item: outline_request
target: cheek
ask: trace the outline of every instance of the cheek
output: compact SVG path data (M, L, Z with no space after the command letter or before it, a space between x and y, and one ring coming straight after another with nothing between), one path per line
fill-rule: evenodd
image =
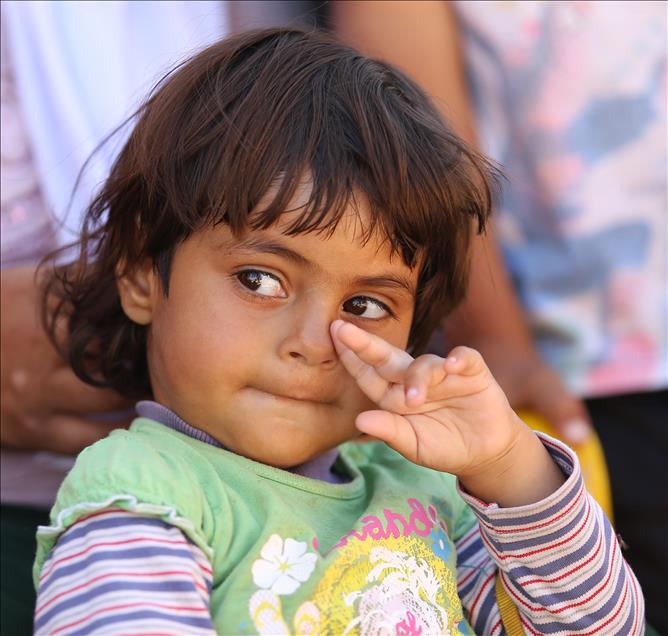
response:
M349 415L354 419L361 412L378 408L377 404L372 401L359 387L357 383L349 373L343 371L341 379L339 384L340 388L340 396L341 404Z
M200 305L197 311L181 310L177 312L164 311L155 319L151 329L149 356L153 362L152 367L153 375L167 390L181 393L196 394L207 388L214 387L219 391L242 382L247 370L256 356L257 349L260 345L252 335L255 331L246 324L235 324L233 312L227 312L224 321L218 313Z
M376 334L393 346L403 350L406 350L410 333L410 329L412 324L412 312L400 313L400 319L391 321L381 330L377 331Z

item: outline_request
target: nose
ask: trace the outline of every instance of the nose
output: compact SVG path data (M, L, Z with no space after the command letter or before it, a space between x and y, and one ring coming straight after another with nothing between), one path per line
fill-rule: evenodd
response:
M308 366L330 368L336 365L337 355L329 330L331 322L336 318L327 308L324 303L309 299L303 301L293 308L286 335L279 345L279 354L283 359L298 361Z

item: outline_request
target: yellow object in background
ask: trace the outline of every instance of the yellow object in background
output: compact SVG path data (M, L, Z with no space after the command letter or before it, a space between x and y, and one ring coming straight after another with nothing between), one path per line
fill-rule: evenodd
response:
M585 484L589 492L597 501L611 521L613 520L612 498L608 472L603 450L598 437L594 431L583 444L572 444L563 440L556 430L547 421L533 413L524 411L517 414L530 427L566 443L576 452L580 462Z

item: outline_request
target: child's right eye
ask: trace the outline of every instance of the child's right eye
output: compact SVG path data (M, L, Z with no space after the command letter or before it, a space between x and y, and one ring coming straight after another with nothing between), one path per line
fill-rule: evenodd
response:
M270 273L259 270L245 270L236 274L237 278L242 285L253 292L259 295L274 298L286 298L287 295L279 279Z

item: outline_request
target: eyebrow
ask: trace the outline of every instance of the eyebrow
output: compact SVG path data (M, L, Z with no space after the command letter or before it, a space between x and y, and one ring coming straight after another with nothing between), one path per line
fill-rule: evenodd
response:
M318 265L294 250L276 241L255 236L249 236L237 242L232 246L225 246L231 251L267 253L282 257L300 266L313 270L318 269ZM406 291L413 297L416 292L414 284L406 277L392 273L393 274L382 274L375 276L361 276L354 278L354 283L359 285L373 287L382 287Z
M407 279L405 277L392 274L393 275L379 276L366 276L354 278L356 283L363 286L374 287L384 287L408 292L412 298L415 296L415 292L414 285Z
M316 265L302 255L278 242L269 239L265 239L255 236L251 236L243 239L236 243L231 249L233 251L246 251L273 254L284 258L294 263L308 268L315 269Z

